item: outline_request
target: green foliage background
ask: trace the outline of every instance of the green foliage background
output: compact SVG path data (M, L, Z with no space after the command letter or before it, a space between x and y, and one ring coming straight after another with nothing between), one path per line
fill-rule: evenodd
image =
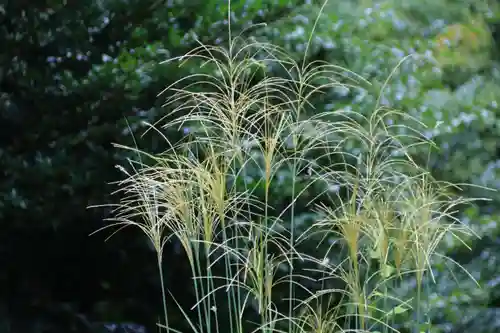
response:
M137 239L135 232L124 232L105 243L106 234L88 235L103 225L102 219L110 213L102 209L87 210L87 206L117 200L107 194L115 188L107 184L120 178L115 165L128 157L111 143L134 145L133 136L141 149L153 152L162 151L163 140L151 133L144 136L143 121L152 122L167 113L156 94L179 78L201 70L199 66L159 65L162 60L182 54L200 42L220 44L227 40L227 2L220 0L156 0L44 1L8 1L0 5L0 169L4 175L0 183L1 265L0 332L97 332L106 323L136 322L153 331L160 307L153 254L144 239ZM334 89L315 103L313 112L344 108L371 113L382 90L382 104L400 109L422 120L439 148L430 155L415 149L414 156L431 167L436 178L500 189L500 2L492 0L350 0L330 0L319 18L307 60L324 59L345 67L373 82L372 88ZM481 284L480 290L462 270L437 263L431 316L439 332L465 332L472 326L477 333L500 331L499 215L500 193L470 188L470 196L489 197L494 201L460 212L463 221L473 226L483 239L470 241L472 252L449 240L447 251L452 258L464 266ZM299 61L322 3L314 1L268 0L232 1L232 30L236 34L253 23L266 22L267 26L247 31L247 35L283 46ZM169 287L187 305L191 299L187 287L188 269L175 244L168 248L165 270ZM291 182L286 172L272 190L277 206L286 202ZM407 54L414 54L402 63L385 87L384 81ZM297 212L304 226L314 217ZM411 297L411 280L401 294ZM181 133L166 133L173 141Z

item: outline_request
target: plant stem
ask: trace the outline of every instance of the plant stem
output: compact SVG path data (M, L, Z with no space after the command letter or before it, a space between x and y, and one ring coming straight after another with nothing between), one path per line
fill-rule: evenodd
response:
M165 326L167 330L167 332L169 332L168 319L167 311L166 294L164 279L162 267L162 255L158 254L157 260L161 286L162 294L163 308L164 314Z

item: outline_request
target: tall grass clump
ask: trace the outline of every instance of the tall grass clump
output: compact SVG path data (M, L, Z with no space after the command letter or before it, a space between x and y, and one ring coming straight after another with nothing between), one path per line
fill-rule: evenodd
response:
M427 285L433 281L432 261L435 256L445 257L438 245L447 234L460 239L473 233L456 218L456 209L472 200L455 195L460 187L437 181L412 159L411 150L431 145L418 130L423 125L408 115L376 105L369 115L354 111L340 110L324 112L315 109L315 98L338 86L356 87L370 83L343 68L320 61L296 61L278 46L229 34L228 47L201 45L183 56L168 61L199 68L199 72L183 78L165 89L167 115L155 124L148 124L149 130L164 138L170 149L155 156L131 147L141 158L121 168L127 177L117 185L122 201L115 209L111 225L136 226L148 237L156 252L164 305L164 320L159 326L168 331L176 331L169 323L168 299L181 311L190 330L198 333L289 332L379 332L397 331L396 316L403 316L412 323L412 330L419 333L426 321L426 309L422 307ZM162 273L164 245L174 240L182 246L192 272L192 289L197 302L183 308L166 288ZM289 176L289 200L277 208L274 188L282 183L284 174ZM415 299L400 299L397 292L403 281L414 281ZM183 140L171 143L164 134L170 131L188 131ZM307 226L298 217L297 206L315 216Z

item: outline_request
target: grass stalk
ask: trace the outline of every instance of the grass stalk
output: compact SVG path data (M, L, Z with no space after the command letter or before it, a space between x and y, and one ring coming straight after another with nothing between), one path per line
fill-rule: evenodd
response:
M407 148L418 144L420 122L396 111L378 108L368 116L356 111L307 112L314 108L315 98L349 78L338 74L348 70L320 62L298 64L282 49L262 42L245 41L242 36L230 36L228 47L202 45L183 57L169 60L181 62L194 61L202 68L209 68L212 74L198 73L182 79L166 89L171 92L164 106L170 109L169 120L161 119L154 127L161 123L163 129L192 128L192 141L173 144L167 153L152 157L154 165L142 165L119 184L122 202L116 209L115 225L139 227L150 239L157 253L166 329L176 331L169 325L162 262L163 245L171 238L177 237L187 255L191 270L198 329L187 318L193 331L211 333L215 324L215 332L243 333L251 325L259 332L367 332L379 327L385 333L394 332L396 308L400 314L409 309L408 300L399 299L396 290L411 273L417 282L414 309L416 333L421 321L421 284L432 278L430 267L444 233L463 230L455 226L453 207L472 201L444 195L447 185L439 184L413 162ZM287 172L291 199L285 206L276 198L280 172ZM299 204L314 216L304 232L297 232L301 226ZM273 77L267 70L271 63L282 70L283 76ZM219 320L219 309L228 312L228 322ZM304 163L309 171L305 181L300 174ZM277 275L285 264L289 268L282 279ZM405 124L389 126L387 118ZM285 284L286 296L277 286ZM224 277L215 276L218 269L224 272ZM292 140L292 149L287 148L288 140ZM225 291L225 297L219 297L219 291ZM298 248L309 247L303 254Z

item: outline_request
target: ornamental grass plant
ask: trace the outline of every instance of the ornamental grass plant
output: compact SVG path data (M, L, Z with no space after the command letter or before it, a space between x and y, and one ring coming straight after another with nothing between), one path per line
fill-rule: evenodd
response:
M117 184L122 203L115 207L110 226L136 226L148 237L155 250L161 283L164 312L160 327L166 331L178 332L169 323L169 300L176 304L191 331L196 333L291 332L386 332L399 330L401 319L410 323L411 332L430 331L422 301L426 296L426 286L433 281L432 259L436 256L444 257L439 245L446 236L462 240L475 234L457 219L456 210L474 200L459 196L459 186L435 180L412 156L415 146L433 146L420 132L424 125L409 115L377 105L369 115L347 110L322 111L315 109L315 99L334 87L369 86L369 82L342 67L320 61L295 61L280 47L240 35L233 36L230 28L227 47L204 45L168 62L178 62L180 66L192 61L199 71L174 83L162 92L168 114L147 129L163 137L170 147L164 153L153 155L135 148L118 146L134 151L140 158L120 167L126 178ZM163 272L165 244L175 241L179 243L189 263L196 302L189 307L182 306L165 286ZM275 185L282 181L283 174L289 175L290 199L281 207L274 207ZM397 291L405 281L413 281L416 297L402 300ZM295 214L298 205L304 206L313 218L307 224ZM184 131L184 139L170 143L165 132Z

